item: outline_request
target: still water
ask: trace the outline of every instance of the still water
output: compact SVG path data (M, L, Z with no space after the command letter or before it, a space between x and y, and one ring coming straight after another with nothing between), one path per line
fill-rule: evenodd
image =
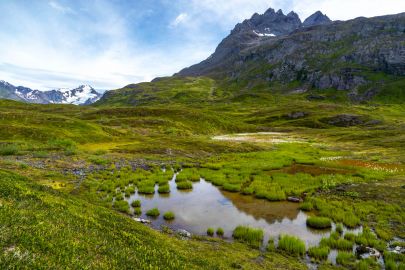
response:
M170 194L158 194L156 186L154 195L144 195L136 193L127 200L130 203L135 200L140 200L142 205L142 218L150 219L153 227L158 229L162 225L166 225L173 229L184 229L194 234L206 235L207 228L211 227L215 229L219 227L223 228L225 233L225 237L231 237L235 227L239 225L244 225L263 229L265 233L264 244L271 237L277 239L280 234L288 234L297 236L306 242L307 246L317 245L322 237L326 237L330 234L330 230L312 230L306 226L307 214L298 209L299 204L288 202L271 202L249 196L223 191L202 179L198 182L193 184L193 190L187 191L176 190L175 175L170 182ZM157 219L150 218L145 215L146 211L155 207L160 210L161 215ZM163 214L168 211L175 212L175 219L172 221L164 221Z

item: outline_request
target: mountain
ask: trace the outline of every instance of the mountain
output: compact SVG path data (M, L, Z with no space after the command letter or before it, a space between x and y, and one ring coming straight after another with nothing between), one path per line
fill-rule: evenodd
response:
M302 26L304 27L308 27L318 25L331 23L332 22L329 18L328 16L319 11L317 11L306 19L303 23Z
M86 105L91 104L101 98L102 94L98 93L95 89L88 85L82 85L74 89L60 89L45 91L33 90L29 88L21 86L15 86L9 83L4 81L0 81L0 98L9 99L26 102L32 103L49 104L63 104Z
M364 98L369 98L379 91L380 86L387 76L396 76L402 78L405 74L405 13L371 18L357 18L352 20L331 22L327 16L318 11L302 23L297 15L292 12L286 15L281 12L270 9L262 15L255 14L248 20L236 25L229 35L219 45L211 56L200 63L184 69L174 76L180 77L191 76L206 76L219 80L227 80L231 83L237 83L240 88L246 87L251 88L257 85L267 86L279 83L286 85L298 85L303 89L326 89L349 90L354 97L361 92Z

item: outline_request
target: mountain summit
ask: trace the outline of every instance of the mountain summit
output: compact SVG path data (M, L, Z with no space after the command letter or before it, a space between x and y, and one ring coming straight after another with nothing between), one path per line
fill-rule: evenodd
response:
M211 56L200 63L180 71L176 76L205 76L238 84L239 88L251 88L256 85L268 86L272 83L293 84L298 85L303 89L328 89L347 90L358 99L368 99L377 93L381 87L381 82L375 83L376 77L372 75L380 72L387 75L400 76L405 76L405 13L371 18L360 17L352 20L331 22L329 18L319 11L313 14L302 23L296 14L292 12L285 16L281 10L277 12L270 8L262 15L255 14L248 20L236 25L235 29L222 41Z
M302 26L304 27L308 27L318 25L331 23L332 22L328 16L324 14L320 11L317 11L306 19L303 23Z
M63 104L86 105L93 103L99 99L102 95L89 85L82 85L76 88L72 89L58 89L47 91L32 90L32 89L22 86L17 87L9 83L4 81L0 81L0 98L4 98L18 101L22 101L30 103L51 104Z
M317 12L306 19L304 23L302 23L297 13L292 11L286 15L285 15L281 9L276 12L274 9L270 8L263 14L256 13L249 19L245 20L241 23L238 23L228 36L221 42L214 53L206 60L198 64L180 71L179 75L190 76L206 75L209 71L208 70L220 65L231 57L249 47L261 45L260 44L265 40L287 36L298 29L309 26L314 26L331 22L329 18L320 12Z

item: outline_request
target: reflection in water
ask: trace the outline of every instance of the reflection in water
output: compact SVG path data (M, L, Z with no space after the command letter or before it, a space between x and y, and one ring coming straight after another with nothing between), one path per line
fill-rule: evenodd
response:
M156 191L155 195L146 195L135 194L130 197L129 203L137 199L141 200L143 213L142 217L146 219L145 212L150 209L156 207L160 210L161 216L153 220L152 227L159 228L163 223L174 229L184 229L196 234L205 234L208 227L216 228L220 227L224 229L225 237L231 237L233 229L240 224L263 229L265 233L265 242L271 237L277 238L280 234L289 234L298 236L309 245L316 245L323 236L327 236L330 231L314 231L307 228L306 224L307 214L298 210L298 204L287 202L269 202L265 200L257 199L251 196L244 196L237 193L233 193L221 191L210 183L203 180L193 184L193 188L192 192L186 192L177 190L174 178L170 183L171 194L160 195ZM163 218L163 213L169 211L174 212L176 217L174 221L166 222Z

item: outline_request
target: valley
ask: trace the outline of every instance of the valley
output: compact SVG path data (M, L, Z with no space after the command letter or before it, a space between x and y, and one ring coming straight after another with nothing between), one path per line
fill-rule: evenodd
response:
M257 14L237 25L208 59L173 75L108 91L102 96L88 85L70 91L68 102L29 102L11 97L16 87L8 87L6 99L0 99L0 269L281 269L312 269L327 270L350 269L405 269L405 69L404 50L405 14L369 18L359 18L348 21L333 21L318 11L302 23L297 14L268 9L263 15Z

